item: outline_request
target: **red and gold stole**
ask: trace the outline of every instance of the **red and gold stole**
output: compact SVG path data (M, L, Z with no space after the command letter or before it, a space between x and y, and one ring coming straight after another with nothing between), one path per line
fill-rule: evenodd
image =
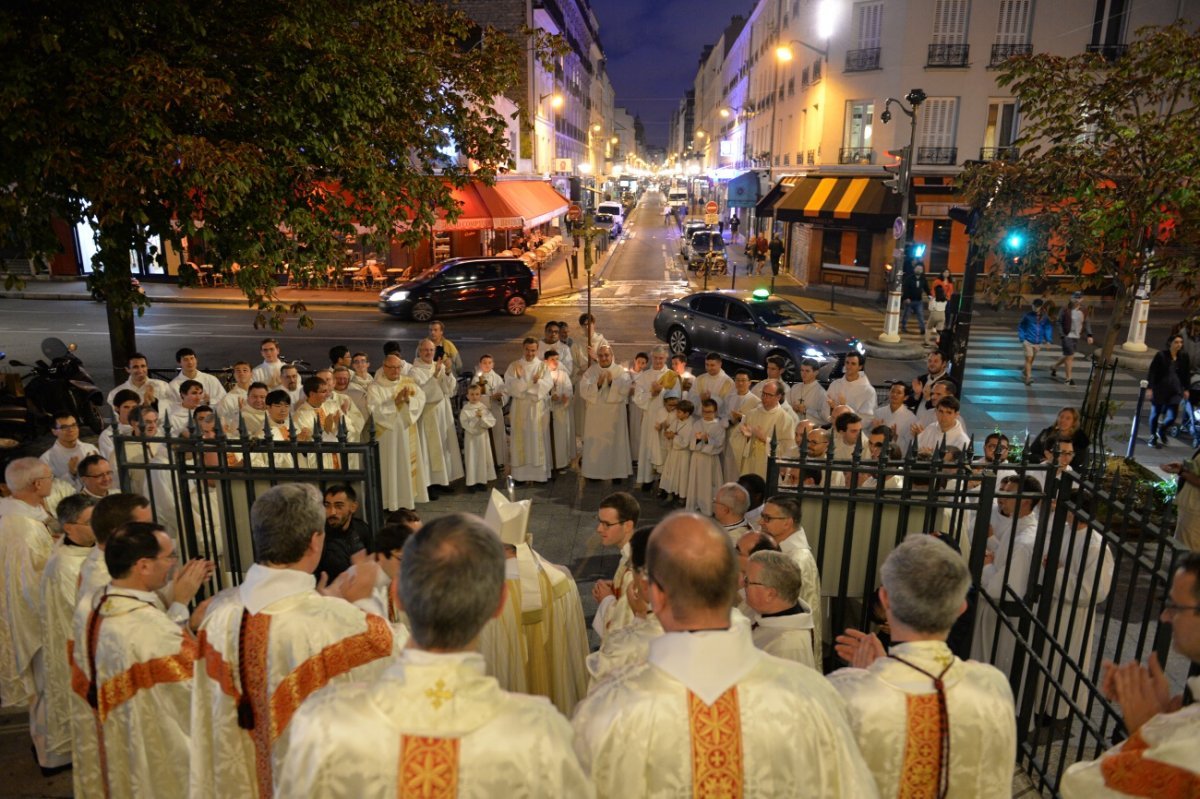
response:
M707 705L692 692L688 692L689 729L692 759L692 782L694 799L738 799L743 796L744 780L744 762L740 712L736 686L725 691L712 705Z

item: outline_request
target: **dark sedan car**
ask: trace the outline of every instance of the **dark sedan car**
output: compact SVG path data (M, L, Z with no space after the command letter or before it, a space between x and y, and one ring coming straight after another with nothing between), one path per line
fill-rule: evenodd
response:
M439 315L500 310L515 316L523 315L527 307L536 304L540 294L532 271L520 258L454 258L433 266L421 274L380 292L379 309L394 316L406 317L419 322L426 322Z
M762 290L751 292L722 290L696 293L660 304L654 320L655 336L667 343L672 353L687 354L693 350L721 353L728 373L737 368L747 368L761 373L768 356L776 355L786 359L785 378L792 382L798 380L798 363L808 357L821 364L821 377L838 376L844 357L850 353L865 354L865 347L861 341L815 319L790 301Z

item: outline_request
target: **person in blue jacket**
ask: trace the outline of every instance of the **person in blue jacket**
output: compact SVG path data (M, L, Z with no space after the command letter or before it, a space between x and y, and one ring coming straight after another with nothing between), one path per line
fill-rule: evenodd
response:
M1035 299L1032 304L1032 309L1024 314L1019 322L1017 332L1024 349L1024 363L1023 378L1026 385L1032 385L1032 367L1037 354L1041 348L1053 342L1053 325L1050 319L1052 315L1049 306L1040 299Z

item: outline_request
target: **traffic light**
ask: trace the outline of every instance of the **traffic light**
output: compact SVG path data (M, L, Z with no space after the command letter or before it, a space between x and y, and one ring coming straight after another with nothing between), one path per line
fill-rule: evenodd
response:
M888 150L887 154L897 159L897 163L884 165L885 170L890 176L882 182L894 193L901 194L905 192L908 185L910 171L909 146L896 150Z
M1015 255L1023 251L1025 242L1023 232L1017 230L1013 230L1008 233L1005 239L1005 245L1009 252Z
M926 244L918 242L913 242L910 246L910 256L913 261L923 259L926 251Z

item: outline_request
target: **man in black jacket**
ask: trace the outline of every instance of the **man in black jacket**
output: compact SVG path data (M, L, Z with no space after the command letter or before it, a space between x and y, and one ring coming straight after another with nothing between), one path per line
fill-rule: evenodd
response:
M920 261L914 265L912 272L904 275L902 286L902 313L900 323L901 332L907 334L907 320L910 313L916 316L920 328L920 332L923 337L925 332L924 298L928 295L928 290L923 273L923 265Z

